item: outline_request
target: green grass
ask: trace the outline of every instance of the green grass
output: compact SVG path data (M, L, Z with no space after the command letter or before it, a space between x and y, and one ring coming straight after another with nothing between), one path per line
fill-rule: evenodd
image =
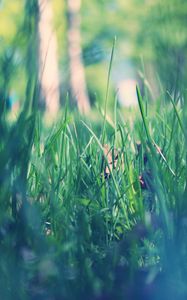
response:
M1 299L119 299L186 299L187 295L187 238L187 193L186 148L185 109L168 96L169 103L148 107L148 113L144 112L144 100L137 88L140 112L133 117L133 125L129 126L115 106L114 123L108 123L105 110L104 118L96 122L69 112L68 105L56 125L47 129L39 113L34 110L29 112L26 106L17 121L11 125L6 120L6 116L2 113L0 125L0 291ZM112 164L108 159L107 153L104 153L103 137L111 150ZM114 148L119 149L116 167L114 165ZM110 174L106 176L106 167ZM154 113L149 113L152 108Z

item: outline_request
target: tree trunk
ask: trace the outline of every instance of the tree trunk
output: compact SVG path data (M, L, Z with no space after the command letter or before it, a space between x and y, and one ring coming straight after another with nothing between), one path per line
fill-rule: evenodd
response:
M58 59L57 54L57 42L55 33L52 26L52 20L53 14L52 9L51 0L38 0L39 8L39 26L38 24L39 36L39 78L41 90L41 96L43 101L45 105L46 111L52 116L56 115L59 109L60 100L59 81Z
M81 40L80 25L81 21L80 16L81 0L67 0L67 8L68 24L67 28L68 48L69 63L70 79L70 90L72 98L76 101L79 111L86 114L90 109L90 105L88 96L87 92L85 76L84 68L82 59Z
M38 105L38 97L34 97L33 87L37 88L36 87L38 80L39 82L38 72L39 74L38 49L39 40L38 35L39 12L38 5L38 0L29 0L25 1L25 14L23 26L24 26L24 30L26 41L26 66L25 64L27 76L28 81L27 81L25 98L24 105L24 113L31 113Z

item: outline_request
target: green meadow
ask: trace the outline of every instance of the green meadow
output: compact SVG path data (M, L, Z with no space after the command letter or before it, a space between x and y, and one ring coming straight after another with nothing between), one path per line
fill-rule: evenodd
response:
M76 299L97 300L187 300L187 125L187 97L185 68L186 64L185 10L186 5L185 1L166 1L162 4L155 0L150 6L142 1L131 1L129 5L117 0L109 7L106 1L83 1L81 9L82 19L82 60L90 104L89 111L82 110L81 105L73 96L70 72L65 62L74 59L63 50L68 47L68 39L64 43L68 30L68 22L60 28L61 10L63 19L68 12L67 2L53 1L54 23L61 57L58 61L61 69L60 88L60 107L54 118L41 102L42 80L40 76L40 64L38 50L39 38L37 1L12 1L1 2L0 39L3 45L0 51L0 300L72 300ZM139 75L135 88L136 106L124 106L118 102L118 91L114 88L116 77L115 69L120 58L123 64L122 40L125 36L130 46L124 54L132 64ZM14 109L14 103L9 103L12 89L20 99L18 110ZM86 13L93 12L90 17L98 22L93 29ZM97 56L94 49L96 42L102 50ZM152 25L151 31L146 33L148 23ZM106 13L106 25L103 20L102 12ZM123 28L123 17L127 28ZM22 12L20 19L17 12ZM128 13L125 19L125 8ZM168 31L168 25L171 21L171 26Z

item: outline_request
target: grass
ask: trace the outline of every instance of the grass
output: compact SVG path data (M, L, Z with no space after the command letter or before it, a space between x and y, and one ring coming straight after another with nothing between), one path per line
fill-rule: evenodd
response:
M149 107L146 115L144 100L137 88L140 112L134 116L133 125L129 126L115 106L114 122L108 122L105 107L104 121L93 122L86 118L69 112L68 105L56 125L47 130L39 113L34 109L28 112L26 106L15 123L11 125L6 120L6 116L2 113L0 124L0 246L0 294L2 299L114 299L186 299L187 295L186 277L187 273L187 218L186 147L185 108L168 95L168 103ZM109 150L104 152L103 138ZM148 114L151 109L155 109L154 114ZM35 92L33 97L38 97ZM118 155L113 154L117 150Z

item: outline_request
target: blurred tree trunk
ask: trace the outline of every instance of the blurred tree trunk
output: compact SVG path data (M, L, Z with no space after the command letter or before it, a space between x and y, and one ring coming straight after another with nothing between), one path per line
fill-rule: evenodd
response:
M80 26L81 20L80 16L81 0L67 0L67 19L68 17L67 24L68 52L69 60L70 82L70 90L72 98L76 100L79 111L86 114L90 109L90 105L88 96L87 92L85 76L84 68L82 59L81 40Z
M27 82L25 99L24 106L24 112L30 112L37 103L33 101L33 87L37 85L38 79L38 68L39 64L38 59L38 42L39 44L38 33L39 14L38 7L38 0L26 0L25 3L25 13L23 25L23 31L25 35L26 49L26 64Z
M59 85L60 85L58 65L57 46L57 41L55 33L52 26L53 11L52 10L51 0L38 0L39 10L39 22L38 26L39 36L39 78L41 90L41 98L45 105L46 111L51 115L56 115L59 109L60 100L60 96Z

